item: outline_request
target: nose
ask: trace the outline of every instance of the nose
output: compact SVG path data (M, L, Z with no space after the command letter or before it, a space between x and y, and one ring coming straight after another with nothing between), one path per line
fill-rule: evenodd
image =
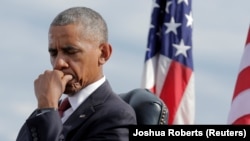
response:
M51 62L53 66L53 69L60 70L62 70L69 67L69 64L67 62L66 58L65 58L62 56L58 55L57 57L53 58L52 58Z

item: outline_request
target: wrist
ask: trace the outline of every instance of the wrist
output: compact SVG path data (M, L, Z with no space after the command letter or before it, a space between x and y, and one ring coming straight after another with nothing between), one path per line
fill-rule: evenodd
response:
M57 108L38 108L36 111L36 115L38 116L45 113L53 111L57 111Z

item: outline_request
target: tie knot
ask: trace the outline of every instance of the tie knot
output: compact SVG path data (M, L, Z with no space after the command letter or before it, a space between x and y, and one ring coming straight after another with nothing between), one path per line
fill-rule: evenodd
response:
M63 112L67 110L67 109L71 107L70 103L69 102L68 97L64 99L60 104L58 110L61 117L63 116Z

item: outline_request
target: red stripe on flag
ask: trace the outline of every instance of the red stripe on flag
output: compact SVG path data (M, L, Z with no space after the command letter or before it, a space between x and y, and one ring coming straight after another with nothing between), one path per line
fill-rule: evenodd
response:
M250 112L249 108L250 88L250 67L248 61L249 61L248 57L249 55L250 31L250 27L249 27L246 41L246 45L244 49L244 53L241 60L240 69L237 78L233 95L232 99L232 103L231 108L229 112L228 121L229 124L250 124Z
M249 123L250 123L250 117L249 119L250 115L250 114L246 114L248 115L245 115L239 118L235 121L232 123L235 125L239 124L238 125Z
M188 84L190 77L192 73L192 70L188 68L177 62L173 61L170 66L169 71L166 77L162 91L160 97L166 104L169 110L169 114L168 123L171 124L172 124L175 118L175 116L181 100L182 100L184 92Z
M236 97L237 97L239 93L249 88L250 88L250 66L247 67L240 72L237 79L234 93L232 100Z

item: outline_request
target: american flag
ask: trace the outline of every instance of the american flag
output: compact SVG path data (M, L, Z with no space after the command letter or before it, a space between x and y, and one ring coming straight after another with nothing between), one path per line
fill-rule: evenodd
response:
M192 6L191 0L153 0L153 7L151 15L151 23L148 36L147 50L146 52L142 80L142 87L146 88L150 90L164 101L169 110L168 124L194 124L195 106L194 79L194 71L192 55L192 32L193 20L191 8Z
M228 121L229 124L250 124L250 101L249 103L250 97L250 27L249 25L248 33L244 50L243 57L242 55L240 66L238 72L238 76L236 82L232 99L231 108L229 112Z

